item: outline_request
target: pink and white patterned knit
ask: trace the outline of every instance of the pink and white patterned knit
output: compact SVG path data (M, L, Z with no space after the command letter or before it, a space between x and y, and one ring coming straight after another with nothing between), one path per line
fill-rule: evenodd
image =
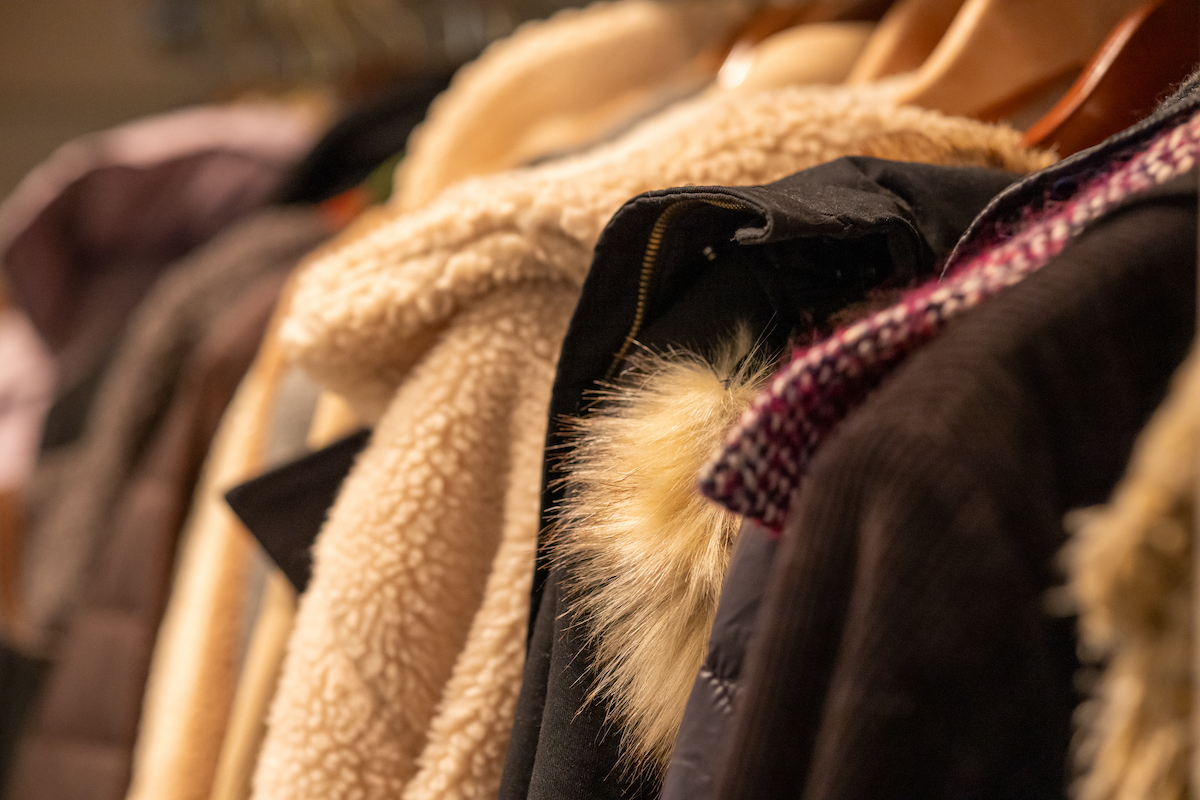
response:
M1194 168L1200 146L1200 115L1199 111L1185 121L1156 135L1143 149L1083 184L1070 199L1047 207L1025 219L1002 242L947 267L944 276L912 291L899 303L835 333L823 342L798 350L735 425L715 458L702 470L699 481L701 492L733 511L757 521L776 531L782 527L792 494L800 484L818 447L839 423L911 353L938 335L950 321L1041 268L1081 231L1129 197L1166 182Z

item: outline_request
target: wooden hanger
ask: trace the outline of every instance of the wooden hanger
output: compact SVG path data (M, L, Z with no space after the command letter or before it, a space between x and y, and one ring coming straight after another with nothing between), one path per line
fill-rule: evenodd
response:
M1110 31L1135 5L1135 0L966 0L938 45L912 77L912 82L898 93L899 102L982 119L995 119L995 109L1011 107L1014 102L1082 69Z
M814 0L784 5L766 3L719 48L709 56L718 74L725 73L724 84L735 85L741 82L735 76L745 71L755 46L773 34L802 24L843 21L875 21L885 14L894 0Z
M1055 148L1064 156L1088 148L1144 118L1162 98L1166 90L1187 78L1200 60L1200 0L1146 0L1116 26L1075 83L1054 107L1024 134L1025 144L1032 147Z
M963 4L964 0L900 0L891 7L883 17L847 79L847 83L863 83L875 81L884 77L914 70L923 64L944 36Z
M875 25L870 22L817 22L794 27L776 33L762 41L748 53L742 67L735 71L723 69L716 79L722 89L747 92L801 85L842 84L859 58L864 47L872 36Z

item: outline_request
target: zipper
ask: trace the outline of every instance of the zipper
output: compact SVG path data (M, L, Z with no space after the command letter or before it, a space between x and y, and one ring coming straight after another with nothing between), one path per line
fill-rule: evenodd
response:
M652 227L642 259L634 318L629 331L605 374L604 381L609 381L640 334L648 304L651 283L657 268L662 245L670 224L679 213L687 208L700 204L708 205L728 210L752 210L752 207L742 203L705 198L687 198L676 201L662 211Z

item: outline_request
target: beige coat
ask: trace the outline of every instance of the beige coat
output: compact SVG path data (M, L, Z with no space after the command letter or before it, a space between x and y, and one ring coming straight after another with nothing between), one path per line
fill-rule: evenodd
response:
M313 580L301 601L256 777L255 798L491 797L497 788L521 674L546 415L557 352L600 230L624 200L643 191L682 184L760 184L848 153L1027 170L1046 165L1046 157L1022 149L1016 132L916 109L892 107L881 89L781 89L745 97L705 96L641 125L621 140L584 156L459 184L416 213L394 215L307 266L280 334L292 355L320 384L342 395L363 418L376 423L374 437L347 481L316 544Z
M747 0L664 1L660 0L617 0L559 12L548 21L527 23L457 73L449 90L432 104L427 121L414 132L406 158L398 167L394 204L405 211L422 206L444 188L466 178L495 173L551 153L578 147L617 125L652 108L674 86L682 89L710 77L718 63L710 57L756 4Z

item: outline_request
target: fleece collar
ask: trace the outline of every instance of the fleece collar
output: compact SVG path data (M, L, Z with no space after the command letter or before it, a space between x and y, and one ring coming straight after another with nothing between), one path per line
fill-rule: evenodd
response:
M913 108L896 108L877 87L814 87L776 90L740 97L709 95L682 104L636 128L621 139L578 157L459 183L416 212L381 211L349 232L339 245L316 257L302 272L281 336L292 357L322 385L347 399L367 422L378 418L400 384L458 314L498 289L520 285L582 285L604 224L629 197L668 186L761 184L845 155L859 154L1025 170L1046 165L1046 156L1025 150L1014 131Z

